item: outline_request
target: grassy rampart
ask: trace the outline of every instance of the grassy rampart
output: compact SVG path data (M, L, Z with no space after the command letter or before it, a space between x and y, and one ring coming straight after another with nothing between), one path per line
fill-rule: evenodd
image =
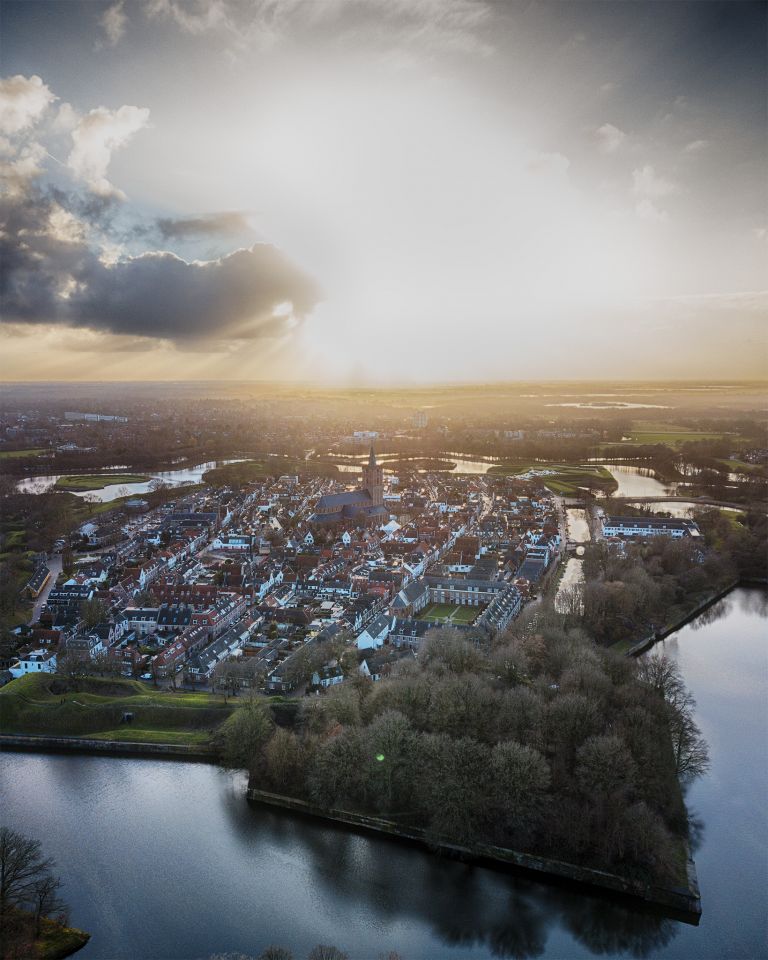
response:
M62 736L87 736L94 739L181 744L206 744L236 707L236 702L225 702L224 696L194 692L164 692L136 680L88 678L75 683L47 674L24 676L13 681L0 690L0 729L7 734L28 734ZM131 723L122 722L126 712L134 715Z

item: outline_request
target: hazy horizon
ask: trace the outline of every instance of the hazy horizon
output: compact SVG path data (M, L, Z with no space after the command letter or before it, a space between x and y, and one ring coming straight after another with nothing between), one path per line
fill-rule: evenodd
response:
M7 0L2 5L5 79L0 80L0 170L3 180L1 376L6 382L253 381L360 387L529 382L762 381L768 369L766 254L768 242L765 3L486 3L481 0L326 0L109 0L23 3Z

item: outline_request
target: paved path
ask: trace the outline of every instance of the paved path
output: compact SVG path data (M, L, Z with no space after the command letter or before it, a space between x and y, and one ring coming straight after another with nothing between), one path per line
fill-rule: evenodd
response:
M43 606L47 600L49 594L62 570L62 554L54 554L47 560L47 566L52 573L45 587L35 601L32 614L29 625L35 624L38 620Z

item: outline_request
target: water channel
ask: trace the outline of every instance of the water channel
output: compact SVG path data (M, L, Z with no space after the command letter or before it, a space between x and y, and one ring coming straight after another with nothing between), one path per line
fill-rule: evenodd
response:
M301 960L317 942L335 943L357 960L374 960L385 950L397 950L405 960L464 960L497 957L543 957L564 960L593 956L670 958L674 960L757 960L766 956L765 918L768 913L768 721L768 593L758 589L739 589L663 643L666 652L677 659L698 702L697 719L711 747L712 771L689 790L688 805L697 822L695 854L703 900L703 917L698 928L597 898L434 857L415 849L249 806L243 797L244 777L201 764L77 756L7 753L0 758L0 816L3 822L43 841L46 852L57 859L74 923L92 932L92 940L78 956L88 960L192 960L234 950L254 957L270 943L285 944Z
M124 467L113 468L112 472L137 473L150 477L147 481L121 484L112 484L99 489L78 492L72 491L76 496L92 498L96 502L109 502L127 495L136 496L150 492L152 481L159 480L172 486L201 483L204 474L215 467L229 463L242 462L241 459L212 461L170 471L158 472L127 471ZM19 481L17 488L19 492L39 494L49 491L64 474L28 477ZM109 477L110 470L97 471L94 475ZM85 470L86 475L92 475Z

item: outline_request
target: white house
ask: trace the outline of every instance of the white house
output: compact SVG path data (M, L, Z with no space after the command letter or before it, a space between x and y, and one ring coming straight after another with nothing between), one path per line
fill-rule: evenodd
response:
M664 536L675 538L681 538L686 536L701 537L700 529L693 521L675 518L643 517L606 517L602 519L603 533L605 537L641 537Z
M311 685L315 687L319 686L326 688L343 682L344 678L343 672L336 661L332 661L322 667L320 671L314 672L311 679Z
M9 669L15 679L28 673L36 673L40 672L55 673L57 664L57 660L56 653L51 650L42 648L30 651L23 655L20 655L19 660L11 665Z
M383 645L389 634L391 627L391 618L386 614L380 614L357 636L356 644L358 649L377 649Z

